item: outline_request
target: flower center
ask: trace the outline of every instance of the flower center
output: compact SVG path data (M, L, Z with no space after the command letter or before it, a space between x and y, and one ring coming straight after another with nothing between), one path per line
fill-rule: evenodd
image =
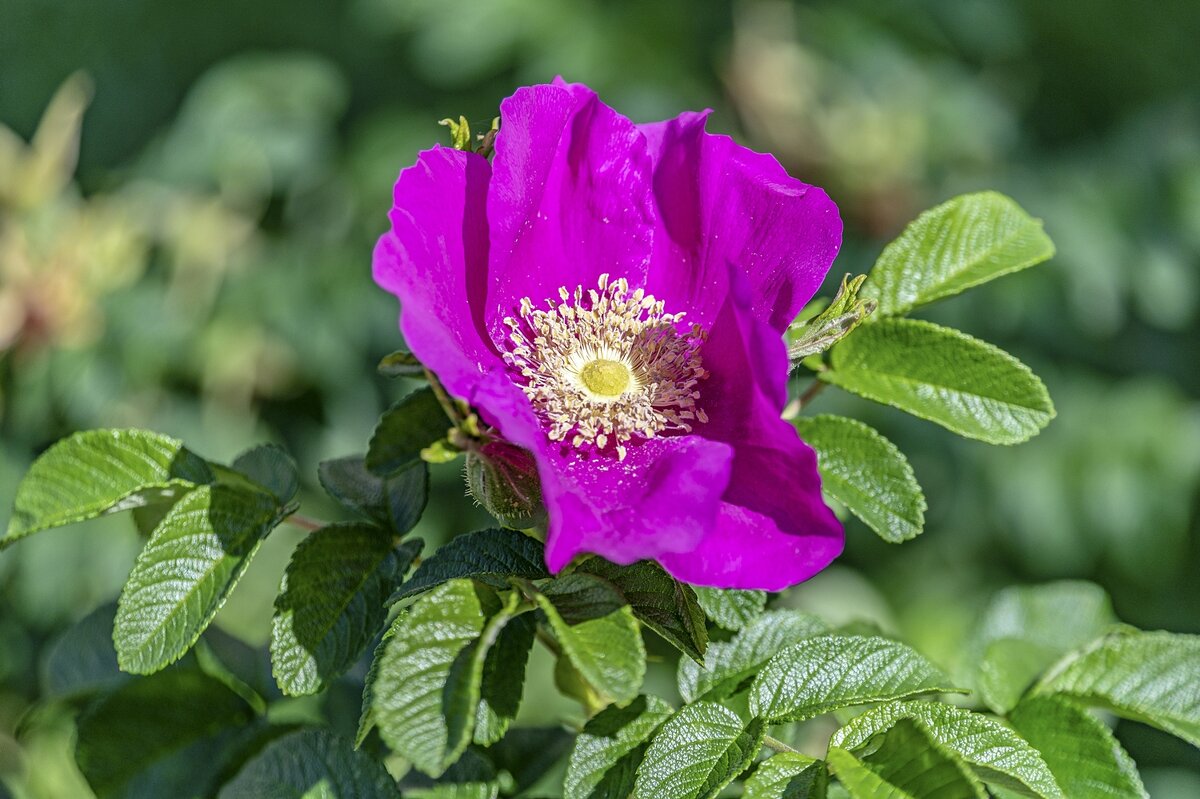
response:
M627 389L631 382L632 374L628 367L619 361L601 358L588 362L579 372L579 377L584 386L594 394L606 398L613 398L618 397Z
M663 303L640 289L630 292L626 279L610 280L606 273L599 277L598 289L559 288L560 304L548 300L545 310L535 308L529 297L521 299L519 312L502 320L510 330L504 360L522 380L522 387L553 441L569 441L574 447L604 449L611 443L620 460L628 454L626 445L635 438L648 439L670 432L691 432L693 421L707 422L707 416L695 403L700 397L698 383L707 377L699 353L706 334L697 324L682 333L676 328L685 314L666 312Z

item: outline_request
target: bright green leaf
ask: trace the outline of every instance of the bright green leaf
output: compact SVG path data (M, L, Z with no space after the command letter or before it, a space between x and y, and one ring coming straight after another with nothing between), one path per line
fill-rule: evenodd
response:
M617 589L640 621L697 662L702 663L708 640L705 615L692 588L674 579L659 566L651 561L642 561L626 566L620 566L598 557L591 557L578 567L578 571L595 575L606 580Z
M766 612L741 629L729 642L710 642L703 667L690 660L681 660L678 667L677 682L682 697L689 702L699 699L715 700L729 696L759 672L763 665L782 649L800 640L828 632L828 626L815 616L798 611L781 609Z
M925 693L954 691L951 681L916 651L900 643L886 639L854 636L821 636L800 641L781 651L772 658L755 679L750 690L750 711L772 723L805 720L843 707L899 699Z
M318 693L351 667L385 624L388 613L384 603L399 584L422 546L419 539L394 548L390 534L376 527L358 522L329 525L310 534L295 550L276 599L271 638L271 658L276 681L286 695Z
M547 584L536 597L565 656L605 703L628 703L637 696L645 674L646 663L644 644L636 621L624 598L607 582L591 575L572 574Z
M515 530L500 527L457 536L425 560L389 601L393 602L422 592L451 579L465 577L482 580L497 587L504 587L508 575L530 579L541 579L550 577L544 562L543 545L534 538Z
M1030 217L1011 199L994 191L959 196L922 214L895 240L885 248L870 274L861 296L879 300L878 312L882 317L901 314L917 306L950 296L995 278L1021 270L1051 258L1056 250L1039 221Z
M409 394L394 405L383 414L371 438L365 462L369 471L382 476L388 476L409 466L419 460L421 451L446 435L451 423L431 388L426 387Z
M903 719L915 722L934 743L963 762L982 780L1027 796L1043 799L1064 799L1052 773L1038 751L1010 729L981 714L938 702L911 701L890 703L867 711L855 717L834 734L830 744L847 750L857 750L868 745L873 739Z
M847 751L831 746L827 756L828 765L852 799L923 799L912 795L889 783Z
M634 799L714 799L722 790L748 767L760 750L766 727L761 720L755 719L746 724L732 711L715 703L699 702L685 707L666 721L654 736L639 767L633 795Z
M577 737L569 762L564 785L564 799L623 799L629 796L634 786L636 772L644 757L649 738L675 712L665 701L652 696L640 696L625 707L609 707L591 719Z
M1019 734L1040 752L1067 797L1088 797L1092 799L1149 799L1136 766L1105 724L1074 702L1056 696L1039 696L1022 701L1009 715L1009 721Z
M828 777L824 763L799 753L785 752L773 756L760 764L752 776L745 781L743 799L824 799Z
M286 505L294 499L299 489L299 481L295 461L282 448L272 444L264 444L252 448L238 456L231 464L233 468L276 497L281 505Z
M35 461L17 488L12 514L6 534L0 541L0 549L31 533L177 497L199 484L211 482L214 476L204 461L184 448L178 440L146 431L105 429L78 433L56 443Z
M832 745L829 755L831 765L852 796L873 799L895 796L911 796L915 799L983 799L986 795L982 786L959 759L932 740L922 728L909 719L901 719L884 732L874 737L869 748L857 753L856 764L845 763L833 753L847 751ZM878 783L859 771L859 767L878 778Z
M722 589L697 586L694 589L701 606L709 618L722 628L733 631L739 630L764 612L767 597L765 592L754 590Z
M275 740L244 766L234 779L223 787L217 799L399 799L401 794L382 764L360 751L356 751L350 743L325 730L309 729L291 733Z
M199 637L235 586L266 534L280 522L282 510L274 497L258 491L220 484L199 487L180 500L163 520L136 561L119 600L113 637L122 669L141 674L154 672L179 658Z
M414 528L423 513L428 499L428 466L423 462L417 462L387 478L382 478L367 470L363 457L352 456L322 462L318 468L319 480L329 495L347 508L390 529L401 536Z
M1200 747L1200 636L1158 632L1125 632L1108 635L1054 667L1034 689L1034 694L1063 694L1075 697L1085 703L1105 708L1123 717L1150 724Z
M886 541L897 543L912 539L923 530L926 501L908 461L896 446L872 428L858 421L833 415L796 419L796 425L802 439L817 452L823 490L846 507Z
M962 436L996 444L1017 444L1037 434L1056 414L1044 384L1028 367L1002 350L958 331L916 319L888 319L861 327L832 350L831 368L819 373L821 379L866 398L889 405L941 425Z

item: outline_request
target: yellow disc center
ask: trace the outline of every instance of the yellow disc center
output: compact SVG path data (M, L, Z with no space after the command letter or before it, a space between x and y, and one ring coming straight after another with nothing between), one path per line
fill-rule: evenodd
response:
M631 380L631 373L627 366L619 361L604 359L596 359L586 364L580 371L580 378L585 387L594 394L605 397L618 397L629 387Z

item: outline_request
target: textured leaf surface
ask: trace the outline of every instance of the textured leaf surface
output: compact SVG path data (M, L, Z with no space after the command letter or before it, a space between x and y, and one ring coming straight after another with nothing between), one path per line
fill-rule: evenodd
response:
M646 669L645 649L637 623L624 598L606 581L588 574L573 574L545 585L537 599L566 657L604 702L623 703L631 701L638 695Z
M678 685L681 695L688 702L703 699L715 700L729 696L758 672L764 664L782 649L803 639L828 632L828 626L819 618L799 611L787 610L773 610L763 614L744 627L729 642L714 642L709 645L703 666L689 660L681 660L678 669Z
M119 601L113 634L122 670L143 674L153 672L178 659L193 644L218 611L244 571L263 538L280 520L281 509L275 498L259 491L221 484L199 487L180 500L167 514L136 561Z
M1034 691L1040 694L1053 693L1071 695L1086 703L1106 708L1124 717L1150 724L1200 747L1200 636L1157 632L1130 632L1109 635L1058 666L1041 681Z
M348 523L327 526L307 536L294 551L275 604L271 638L271 661L276 681L285 694L300 695L319 692L352 666L385 624L388 613L384 603L400 583L422 544L419 540L394 548L390 534L368 524Z
M665 722L653 738L638 771L633 796L637 799L711 799L748 767L760 750L766 726L758 718L746 724L732 711L715 703L699 702L685 707Z
M536 633L536 624L531 613L512 618L510 609L492 623L500 623L495 641L487 651L483 667L480 690L481 695L474 733L474 742L482 746L488 746L500 740L516 717L522 696L528 658Z
M878 315L895 315L1001 276L1035 265L1052 257L1056 250L1039 221L1030 217L1010 198L993 191L959 196L922 214L895 240L885 248L870 274L861 296L878 300Z
M413 464L387 478L381 478L368 470L362 457L351 456L323 462L318 467L319 480L329 495L350 510L360 514L402 535L414 527L423 513L428 500L428 466L422 462Z
M709 618L724 629L735 631L740 629L764 612L767 598L765 592L754 590L720 589L696 586L694 589L701 606Z
M34 462L18 487L7 531L0 541L0 549L25 536L38 531L164 500L187 491L198 484L210 482L214 477L205 462L187 450L175 439L145 431L104 429L77 433L53 445Z
M76 760L91 786L101 798L114 795L127 783L152 766L193 743L223 730L248 724L254 715L249 705L218 680L195 669L176 668L126 683L88 709L79 719L76 746Z
M755 679L750 690L750 709L753 714L774 723L805 720L839 708L868 703L888 701L926 693L956 690L946 676L913 649L889 639L855 636L821 636L801 641L782 650L771 659Z
M590 720L578 736L569 760L564 789L565 799L625 799L633 790L637 768L642 763L650 736L673 714L673 709L661 699L642 695L625 707L609 707Z
M1041 673L1067 652L1097 638L1116 622L1107 593L1097 585L1081 581L1059 581L1036 586L1007 587L996 594L982 616L975 635L973 658L979 663L978 688L983 699L995 712L1003 713L1015 706L1023 693Z
M1064 799L1051 771L1038 751L1010 729L983 715L942 703L917 701L892 703L869 710L853 719L834 734L830 745L856 751L904 718L919 725L928 737L945 751L951 753L969 766L979 778L1026 796L1048 799Z
M824 799L827 776L825 763L798 753L784 752L773 756L761 763L752 776L745 781L743 799Z
M451 424L431 389L427 387L413 392L400 400L383 414L370 440L365 461L367 468L378 475L390 475L420 460L420 451L446 436Z
M907 319L888 319L862 326L832 349L831 369L819 373L820 378L860 396L889 405L941 425L962 436L996 444L1017 444L1037 434L1056 414L1044 384L1024 364L998 348L963 333L923 321Z
M1020 703L1009 716L1009 721L1021 736L1040 751L1066 797L1087 797L1097 799L1149 799L1136 766L1105 724L1075 703L1059 697L1044 696L1030 698Z
M510 575L530 579L541 579L551 577L544 564L543 545L532 537L511 529L499 528L485 530L457 536L426 559L389 601L394 602L427 590L450 579L468 577L503 586Z
M827 762L848 794L853 799L920 799L889 783L847 751L832 746L827 754Z
M823 490L846 507L884 540L895 543L912 539L923 530L926 501L909 463L902 453L888 440L872 428L858 421L833 415L796 419L796 425L802 439L817 452Z
M276 497L282 506L294 499L299 489L299 482L295 461L279 446L272 444L265 444L251 448L237 457L232 464L233 468Z
M482 664L475 656L477 642L488 619L474 586L469 580L454 580L435 587L396 619L379 649L364 694L364 727L374 721L385 743L427 775L438 776L455 761L471 741L478 703Z
M839 777L854 796L889 796L888 789L901 790L901 796L909 795L918 799L983 799L986 795L982 786L953 753L947 751L930 738L922 728L909 719L903 719L873 739L870 748L856 753L859 764L879 777L882 783L877 794L854 790L843 771L838 771ZM830 749L831 761L834 749L846 751L836 747ZM870 780L863 780L869 786Z
M674 579L659 566L651 561L641 561L628 566L620 566L594 556L581 564L578 570L604 578L619 591L639 620L693 659L702 663L708 640L705 616L693 588Z
M400 792L382 764L360 751L356 751L350 743L325 730L310 729L291 733L272 742L260 753L246 764L234 779L221 790L218 799L399 799Z

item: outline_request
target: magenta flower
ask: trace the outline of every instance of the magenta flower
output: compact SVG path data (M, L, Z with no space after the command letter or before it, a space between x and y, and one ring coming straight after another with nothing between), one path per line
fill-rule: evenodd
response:
M504 438L534 453L549 518L546 563L555 572L580 553L594 553L620 563L653 558L679 579L701 585L778 590L813 576L841 552L842 528L821 497L815 454L780 415L787 400L788 363L782 333L819 287L840 247L841 224L836 207L823 191L789 177L774 159L704 131L705 113L687 113L665 122L637 126L602 103L588 87L559 82L520 89L501 104L501 125L492 162L474 153L435 146L399 175L391 223L374 253L374 280L402 301L401 327L408 345L453 394L470 403Z

